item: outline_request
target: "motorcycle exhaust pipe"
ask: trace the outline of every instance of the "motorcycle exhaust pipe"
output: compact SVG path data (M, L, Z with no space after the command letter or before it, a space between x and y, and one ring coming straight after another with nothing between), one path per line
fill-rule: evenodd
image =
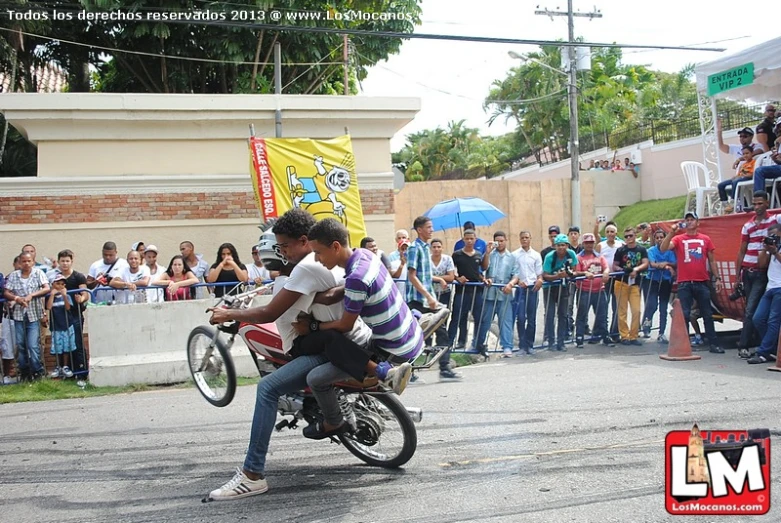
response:
M420 423L422 419L423 413L422 408L412 407L406 407L406 411L414 423Z

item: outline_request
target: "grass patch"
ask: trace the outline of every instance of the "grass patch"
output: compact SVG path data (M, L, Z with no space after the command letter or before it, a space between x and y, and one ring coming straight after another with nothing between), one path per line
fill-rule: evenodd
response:
M641 223L646 222L650 223L675 219L682 219L686 196L682 196L666 199L643 201L637 203L623 208L612 220L616 222L619 232L619 236L623 236L622 232L627 225L633 227Z
M119 387L96 387L88 383L82 388L78 386L75 380L54 380L44 379L31 383L23 383L3 386L0 390L0 404L10 403L91 397L143 391L154 389L150 386L141 384L130 385Z
M44 379L31 383L24 383L4 386L0 387L0 404L26 402L95 397L100 396L159 390L194 388L194 383L190 380L182 383L167 385L132 384L124 386L111 386L97 387L89 383L82 388L78 386L76 380L56 380ZM237 377L237 386L257 385L259 378L255 377L251 378Z
M462 367L467 366L474 364L476 360L473 355L461 353L451 353L451 361L455 362L458 367Z

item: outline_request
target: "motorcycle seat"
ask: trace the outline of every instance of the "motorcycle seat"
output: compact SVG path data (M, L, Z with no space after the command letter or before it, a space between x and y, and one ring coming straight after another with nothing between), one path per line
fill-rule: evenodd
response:
M362 382L354 379L344 380L346 381L341 381L336 385L349 388L365 388L365 389L378 387L379 382L378 377L372 376L370 377L366 377Z

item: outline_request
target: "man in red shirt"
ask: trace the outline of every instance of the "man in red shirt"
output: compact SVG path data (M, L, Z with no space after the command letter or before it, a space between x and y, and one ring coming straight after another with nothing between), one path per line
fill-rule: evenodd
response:
M587 233L583 235L582 242L583 251L577 255L578 263L575 270L576 276L585 276L585 280L576 280L579 296L576 321L576 348L583 348L584 336L588 319L589 310L593 307L596 317L593 332L593 337L589 340L589 344L595 344L602 340L605 345L614 346L607 330L607 296L604 291L604 283L609 280L610 269L606 259L594 251L596 242L593 234Z
M709 352L723 354L724 350L718 345L710 302L710 291L708 283L711 279L715 280L716 292L720 291L722 286L721 278L717 276L714 252L715 248L709 236L698 232L699 221L696 212L687 212L684 217L684 221L679 224L674 224L660 246L660 251L673 250L676 255L677 267L678 293L685 321L688 327L693 301L697 302L705 325L706 335L710 345ZM675 236L681 228L686 234Z
M739 269L738 279L743 285L744 294L746 299L745 310L739 343L739 356L746 358L750 357L749 347L758 345L758 334L753 322L753 316L764 293L768 281L767 270L767 259L760 254L763 250L763 240L768 234L768 230L771 225L777 223L779 215L771 216L767 213L769 197L766 191L756 191L753 195L752 203L755 214L744 225L741 232L741 243L738 254L736 265Z

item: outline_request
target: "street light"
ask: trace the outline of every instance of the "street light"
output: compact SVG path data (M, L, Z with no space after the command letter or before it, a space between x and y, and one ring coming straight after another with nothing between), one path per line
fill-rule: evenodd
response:
M561 75L568 76L567 73L551 66L537 59L530 57L526 55L520 54L514 51L509 51L508 54L511 58L519 60L523 62L532 62Z
M524 62L532 62L562 75L568 76L568 94L570 125L570 138L569 142L571 170L571 226L581 226L580 197L579 158L578 114L577 109L577 69L576 54L573 48L567 47L567 52L569 59L569 69L568 73L550 66L540 61L510 50L508 54L511 58L520 60Z

